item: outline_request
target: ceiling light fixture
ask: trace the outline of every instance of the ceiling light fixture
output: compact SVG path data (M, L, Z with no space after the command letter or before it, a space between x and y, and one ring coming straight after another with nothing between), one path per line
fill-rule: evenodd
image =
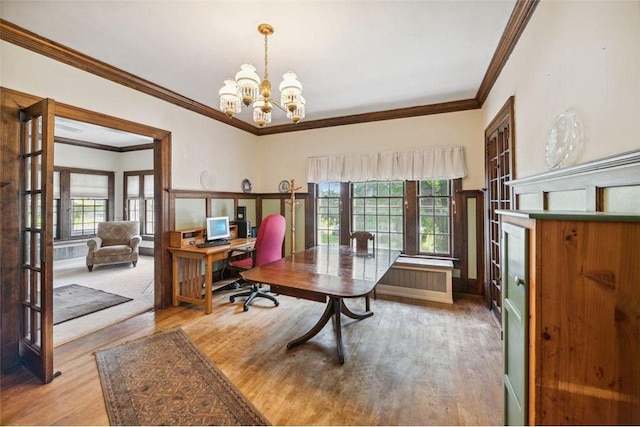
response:
M224 87L220 89L220 108L230 119L241 112L242 103L247 107L253 102L253 119L261 128L271 122L272 104L276 106L286 113L288 118L297 123L305 117L305 100L302 96L302 85L297 79L297 75L290 71L283 75L283 80L279 86L281 98L279 103L271 98L271 84L268 78L268 37L274 33L274 28L268 24L260 24L257 31L264 36L264 77L261 83L254 66L246 63L242 65L234 80L230 79L224 81Z

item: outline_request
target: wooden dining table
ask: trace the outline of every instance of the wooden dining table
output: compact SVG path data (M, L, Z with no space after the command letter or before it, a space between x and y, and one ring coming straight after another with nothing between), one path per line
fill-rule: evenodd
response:
M371 293L378 282L390 268L401 253L396 250L378 249L368 252L357 252L350 246L327 245L314 247L271 263L259 266L241 273L242 277L248 281L270 285L271 292L326 303L326 309L316 324L306 333L288 343L286 347L290 349L308 341L320 332L329 320L333 317L339 363L344 363L344 352L342 340L341 319L342 314L354 319L361 320L373 315L372 311L358 312L353 312L345 304L343 300L366 297Z

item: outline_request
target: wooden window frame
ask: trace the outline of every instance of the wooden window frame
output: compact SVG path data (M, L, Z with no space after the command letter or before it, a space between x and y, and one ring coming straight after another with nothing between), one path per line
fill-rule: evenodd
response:
M55 166L54 171L60 173L60 198L58 215L59 238L56 239L57 242L78 240L85 239L90 236L85 235L81 236L71 236L71 229L72 225L69 216L62 213L67 213L71 211L71 198L70 177L71 173L108 176L107 220L111 220L114 216L115 186L115 173L111 171Z

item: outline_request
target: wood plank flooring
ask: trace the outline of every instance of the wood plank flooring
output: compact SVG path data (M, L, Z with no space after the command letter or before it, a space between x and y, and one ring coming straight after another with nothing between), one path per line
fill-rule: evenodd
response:
M324 304L279 295L280 307L275 307L267 300L256 302L248 312L242 312L242 301L230 304L227 293L214 296L214 314L204 315L203 310L186 304L155 312L149 312L55 348L55 368L63 374L48 385L42 385L23 369L2 376L0 384L0 425L109 425L93 351L105 348L159 331L181 326L196 344L274 425L502 425L501 346L499 329L480 298L457 297L453 306L434 303L411 303L397 299L372 300L373 317L360 321L354 321L343 316L343 338L345 346L345 365L338 365L333 330L331 324L308 343L291 350L286 350L286 343L307 331L323 313ZM364 300L346 302L353 309L364 309Z

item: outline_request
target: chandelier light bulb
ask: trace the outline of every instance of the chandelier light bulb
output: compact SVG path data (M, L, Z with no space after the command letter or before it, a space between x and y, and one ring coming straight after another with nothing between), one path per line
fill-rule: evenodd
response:
M221 88L219 92L220 100L220 108L230 119L235 115L240 113L241 109L241 101L238 95L238 90L237 83L233 80L229 79L225 80L223 88Z
M283 75L283 81L279 84L279 89L281 93L281 103L289 112L293 112L299 106L302 93L302 84L298 81L295 73L291 72L288 72Z
M304 97L300 96L299 99L300 102L297 104L295 109L287 112L287 117L293 121L296 124L305 117L305 101Z
M260 87L260 78L256 72L256 68L250 64L243 64L240 71L236 74L235 79L238 87L239 93L243 103L248 106L256 100L258 96L258 90Z
M266 104L268 104L262 96L259 96L258 100L254 104L253 118L255 123L260 127L263 127L271 122L271 110L269 107L269 111L265 111Z

